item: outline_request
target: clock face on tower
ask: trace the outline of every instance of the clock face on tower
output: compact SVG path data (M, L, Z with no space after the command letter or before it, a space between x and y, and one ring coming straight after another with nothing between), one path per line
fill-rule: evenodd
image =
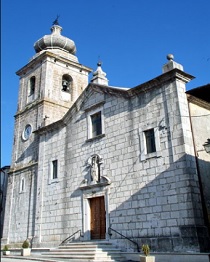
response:
M25 127L24 132L23 130L22 136L23 140L28 140L32 132L32 126L29 124L28 123Z

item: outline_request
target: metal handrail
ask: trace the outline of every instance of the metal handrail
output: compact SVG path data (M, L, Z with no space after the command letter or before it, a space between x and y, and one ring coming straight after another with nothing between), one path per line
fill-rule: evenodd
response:
M66 242L68 241L66 240L69 240L75 235L79 232L80 232L80 237L84 236L81 234L81 230L79 230L77 231L70 236L66 238L66 239L61 242L61 244L59 244L59 246Z
M111 232L111 230L118 234L124 238L128 240L137 246L137 251L140 252L140 249L138 243L127 237L120 233L114 229L110 227L108 228L109 234L110 236L111 234L110 230Z

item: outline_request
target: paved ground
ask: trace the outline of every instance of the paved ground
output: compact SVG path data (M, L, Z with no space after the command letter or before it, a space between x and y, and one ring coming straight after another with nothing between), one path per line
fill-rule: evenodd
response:
M1 258L1 262L37 262L35 261L44 262L57 262L70 261L72 260L62 260L58 259L56 260L46 259L27 257L28 258L23 257L19 256L21 257L15 256L17 257L11 257L7 256L9 257L3 257Z
M7 258L4 257L0 259L2 260L0 261L5 262L23 262L23 258L22 260L22 258L17 259L19 258L13 258L5 257ZM33 260L24 260L26 262L34 261L33 262L35 261Z
M24 261L22 259L18 259L6 258L1 258L1 261L4 262L19 262ZM28 261L30 261L29 259Z
M5 256L1 257L1 262L34 262L38 261L45 262L55 262L72 261L72 262L76 260L68 260L70 259L61 260L60 258L52 260L53 259L44 259L38 256L34 257L30 256L31 257L14 256ZM128 261L124 261L127 262L133 262L130 260ZM77 259L76 261L78 261ZM80 262L82 262L81 260Z
M18 256L13 257L7 256L8 257L5 256L1 257L1 262L25 262L23 261L28 262L43 261L41 262L45 261L43 262L58 262L58 260L52 260L46 259L44 260L40 258L37 258L33 257L35 258L29 257L31 258L27 257L28 258L24 257Z
M67 261L71 261L69 260L61 260L60 258L56 259L44 258L40 256L42 255L37 254L33 254L29 257L25 257L18 255L2 256L1 258L1 262L34 262L38 261L43 262L56 262L61 261L59 262Z

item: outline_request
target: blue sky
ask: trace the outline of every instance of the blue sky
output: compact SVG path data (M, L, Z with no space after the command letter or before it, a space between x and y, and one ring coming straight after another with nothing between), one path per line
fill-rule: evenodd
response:
M10 165L13 139L14 121L14 116L16 112L19 80L15 73L19 69L28 63L29 59L35 54L33 47L34 42L46 34L50 34L50 28L57 15L60 15L59 22L63 29L62 34L75 41L79 62L95 70L99 56L102 63L102 68L106 72L110 85L115 86L133 87L161 74L162 66L167 62L166 55L172 53L176 61L182 64L186 72L197 77L186 86L189 89L209 83L210 61L210 0L158 0L59 0L38 0L34 1L22 0L2 0L1 5L1 109L1 166Z

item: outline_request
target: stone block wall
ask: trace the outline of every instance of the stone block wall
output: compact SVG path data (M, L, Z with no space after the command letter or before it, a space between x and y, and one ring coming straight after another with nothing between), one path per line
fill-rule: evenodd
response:
M3 237L2 241L6 244L7 243L12 243L17 247L21 247L24 240L28 239L32 239L32 236L34 236L35 224L36 199L37 191L37 165L27 165L29 166L19 170L14 174L10 173L8 179L8 185L6 207L5 211L7 215L5 218ZM21 184L24 183L24 185Z
M12 170L15 169L21 168L26 165L27 167L28 163L35 162L38 160L38 140L37 136L33 133L37 128L37 109L32 108L27 110L28 111L24 114L20 114L16 115L15 120L15 134L13 145L13 151L11 167ZM23 137L23 133L25 129L26 125L27 125L30 124L32 128L32 132L28 140L24 140Z
M36 217L36 225L34 242L36 246L42 246L43 241L47 247L53 245L52 243L60 243L66 227L64 220L66 210L67 206L65 202L65 192L67 184L66 180L65 159L66 148L65 143L65 138L66 132L65 128L60 129L58 125L58 128L47 133L42 134L40 137L40 141L38 179L37 183L38 191L36 202L37 202ZM58 160L58 179L52 179L52 161Z
M204 204L206 209L208 220L209 226L210 224L210 183L209 185L210 177L210 156L205 150L203 144L209 139L210 129L210 125L207 123L210 123L209 106L203 101L195 101L189 103L190 110L192 117L191 119L192 123L194 138L195 147L199 172L199 173L201 180L202 189L204 194Z
M61 122L45 128L39 134L38 166L35 210L28 231L34 232L34 243L38 246L55 246L59 244L67 237L79 230L84 231L85 237L88 241L89 231L88 224L90 220L88 211L90 197L104 196L106 212L106 238L116 241L125 248L132 249L133 247L114 233L110 237L108 230L108 226L141 244L148 243L153 250L166 251L199 251L202 239L206 233L204 224L198 180L193 149L192 136L190 129L188 106L183 83L177 80L172 83L161 84L147 91L141 92L132 96L125 96L120 93L114 95L89 87L76 102L66 115ZM96 187L80 187L90 176L90 167L87 160L94 154L100 155L102 159L101 176L107 178L110 183ZM91 111L98 108L102 111L104 126L104 132L102 136L90 139L88 135L88 118ZM156 152L147 155L144 140L144 131L152 128L155 130ZM51 173L53 160L58 160L58 179L52 179ZM44 112L51 114L52 119L56 112L49 105ZM21 197L14 191L19 202ZM19 235L23 238L23 232L19 230Z
M58 233L62 223L69 232L62 235L67 237L83 226L82 203L81 199L83 195L79 187L83 179L88 176L87 159L93 154L99 154L103 158L102 175L109 177L111 183L108 196L109 206L109 219L111 227L127 236L140 241L147 239L156 248L165 249L169 244L171 250L182 250L183 228L191 230L191 227L203 224L202 218L199 222L196 217L202 217L199 205L200 201L198 191L196 194L197 182L192 184L188 176L195 171L195 165L187 168L186 161L187 157L185 153L182 135L183 131L178 108L174 111L178 101L171 86L166 90L167 96L162 96L166 87L155 89L150 94L144 93L140 97L128 99L120 97L115 97L98 93L91 94L85 104L85 109L105 101L104 105L105 137L89 141L87 135L87 116L83 108L75 114L67 125L65 147L65 181L66 187L64 191L63 183L52 185L54 189L51 197L46 195L46 201L51 198L55 192L63 198L60 204L66 207L64 213L60 216L61 222L56 222L54 215L54 231ZM161 153L158 157L154 157L141 161L141 153L139 129L142 126L158 126ZM199 250L199 245L193 232L188 238L189 242L185 245L184 249ZM49 241L49 231L43 230L42 234L47 236L45 241ZM193 204L194 199L197 199L197 209ZM46 157L46 171L48 165L49 157ZM193 237L193 245L189 243ZM195 196L191 196L194 189Z

